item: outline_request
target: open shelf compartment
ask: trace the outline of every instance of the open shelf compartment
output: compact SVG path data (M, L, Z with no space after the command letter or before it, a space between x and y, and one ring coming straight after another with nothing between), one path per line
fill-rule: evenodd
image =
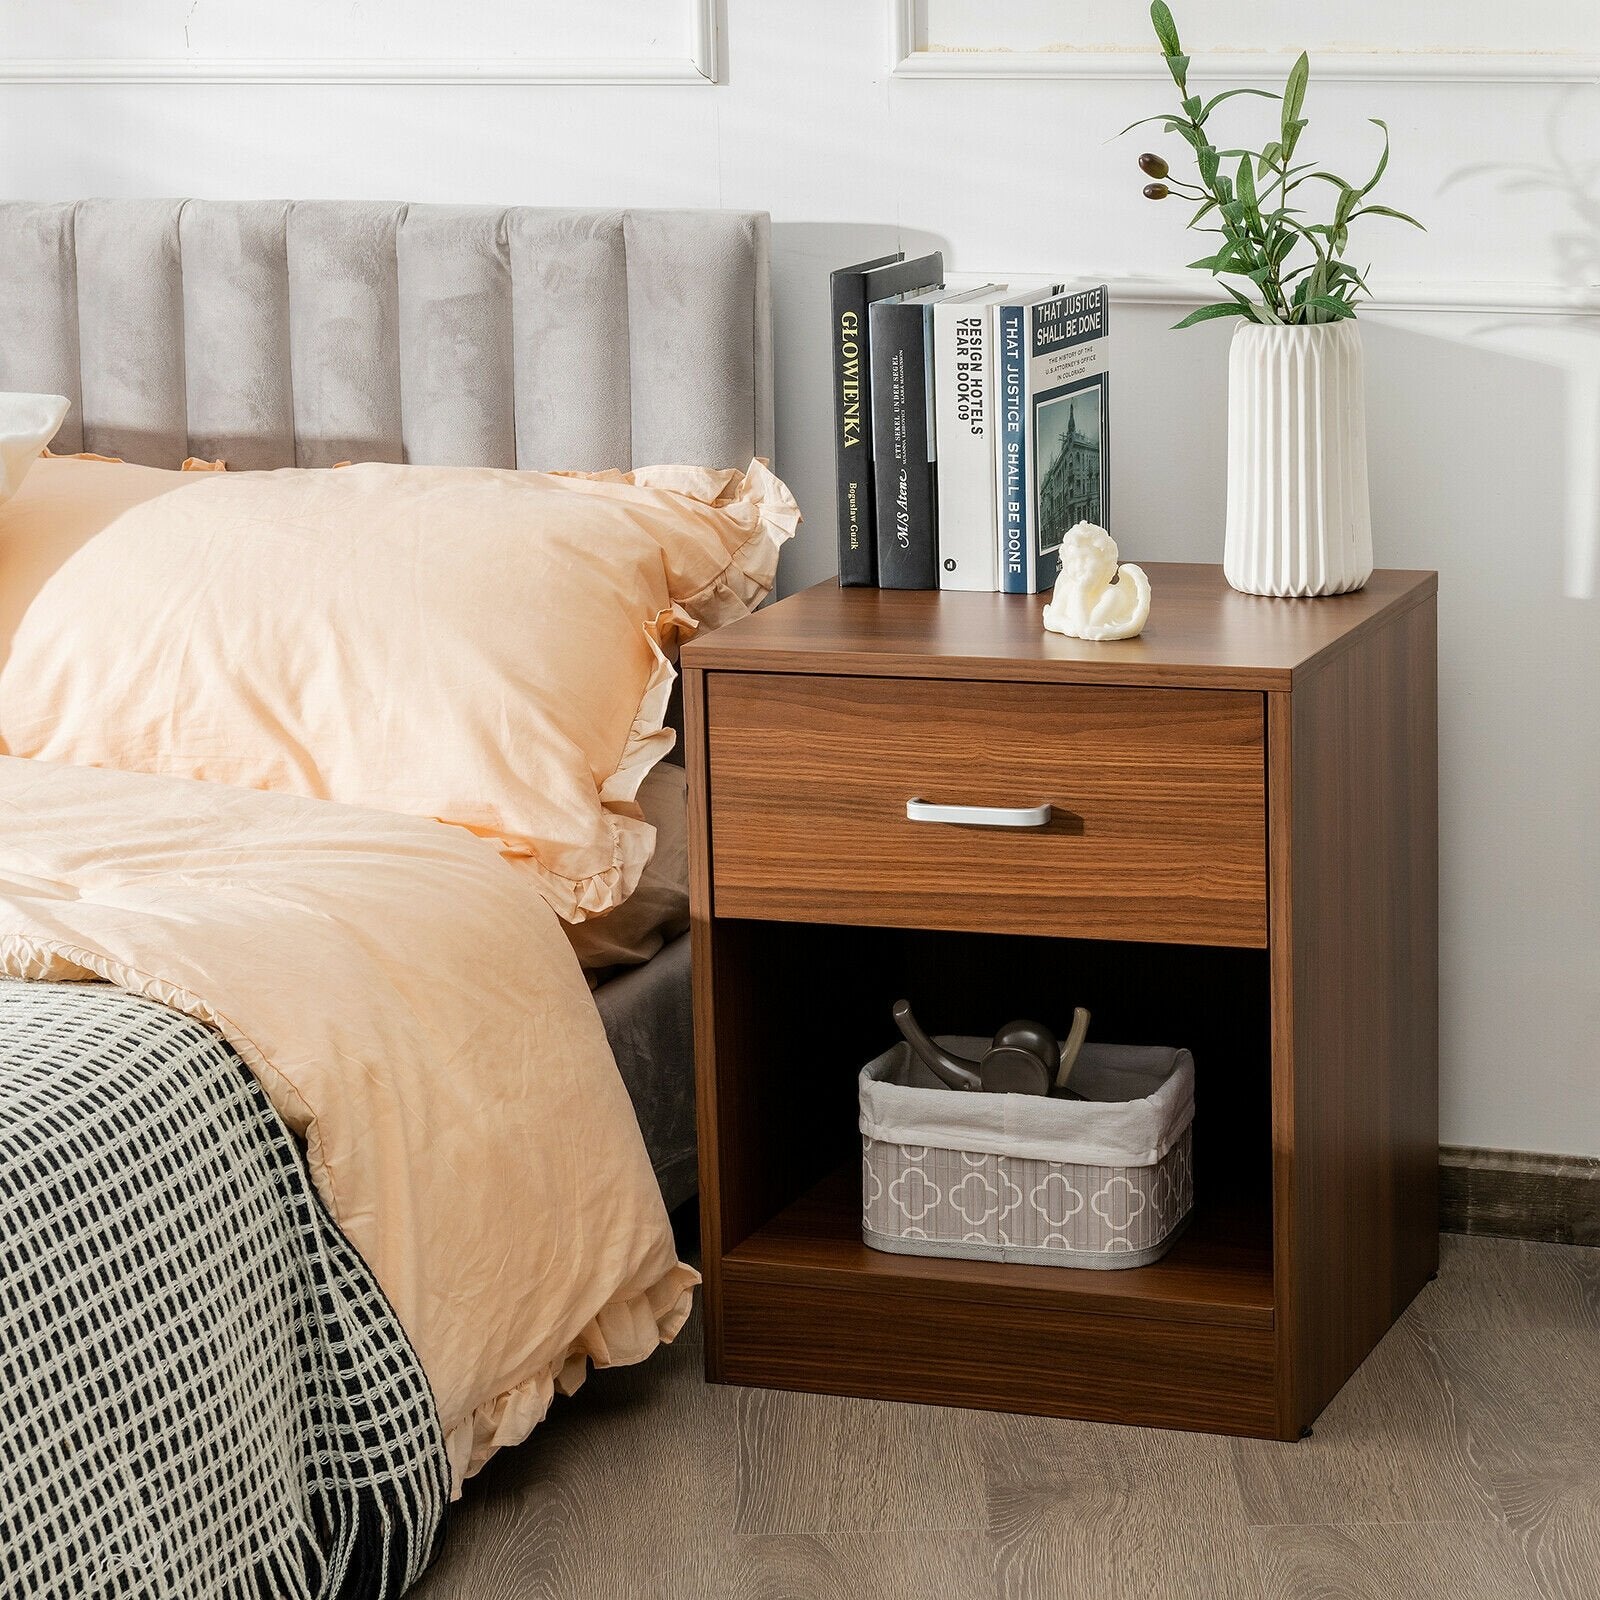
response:
M1277 1432L1268 963L1264 950L1123 943L719 919L712 928L717 1033L712 1054L720 1170L707 1174L706 1200L714 1209L706 1238L721 1331L707 1352L712 1376L739 1383L926 1400L931 1388L951 1403L1261 1434ZM1186 1045L1196 1057L1195 1211L1184 1233L1160 1261L1133 1269L1101 1270L899 1255L872 1250L861 1241L861 1165L855 1082L860 1065L894 1041L891 1003L904 995L932 1032L983 1034L1022 1014L1063 1031L1076 1003L1091 1008L1096 1041ZM805 1017L804 1036L774 1026L773 1018Z

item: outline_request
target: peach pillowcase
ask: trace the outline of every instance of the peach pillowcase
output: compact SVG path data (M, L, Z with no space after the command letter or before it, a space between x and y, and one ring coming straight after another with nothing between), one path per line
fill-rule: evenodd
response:
M800 521L790 492L758 461L745 472L675 467L586 475L377 465L255 473L188 473L65 458L40 460L0 515L0 753L216 781L437 818L490 838L525 864L556 911L569 922L604 913L627 899L652 851L653 833L634 802L641 781L674 739L663 726L676 644L686 632L743 615L769 593L780 547Z

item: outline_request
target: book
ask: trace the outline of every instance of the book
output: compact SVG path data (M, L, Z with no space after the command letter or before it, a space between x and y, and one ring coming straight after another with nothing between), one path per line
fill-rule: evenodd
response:
M1029 479L1027 473L1028 409L1026 404L1028 312L1032 305L1063 292L1065 284L1054 284L1002 300L993 307L996 410L996 465L999 589L1006 593L1027 593L1029 533L1028 528Z
M882 588L937 589L936 489L933 462L933 421L931 413L931 318L934 304L950 292L940 289L879 300L869 308L878 583Z
M1076 288L1029 306L1025 392L1028 420L1026 459L1028 490L1024 592L1035 593L1052 587L1059 570L1059 549L1066 532L1083 520L1109 529L1109 326L1108 287L1100 285Z
M944 589L993 592L999 589L997 498L994 411L993 304L1007 293L1004 285L991 285L935 304L933 315L935 431L939 586Z
M871 396L868 315L869 304L893 295L930 288L943 282L943 261L939 252L906 261L902 251L832 272L830 284L834 427L836 461L839 581L844 586L869 586L877 581L873 493Z

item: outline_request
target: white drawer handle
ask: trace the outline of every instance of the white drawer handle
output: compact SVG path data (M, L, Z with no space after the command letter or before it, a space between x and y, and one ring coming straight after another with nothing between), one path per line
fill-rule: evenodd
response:
M906 802L906 816L910 821L1001 828L1035 828L1047 825L1051 817L1053 806L1049 803L1023 808L936 804L913 798Z

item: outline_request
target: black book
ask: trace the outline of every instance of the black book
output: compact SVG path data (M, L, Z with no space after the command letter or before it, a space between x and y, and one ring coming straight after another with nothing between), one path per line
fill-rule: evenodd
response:
M870 306L870 318L878 578L879 587L893 589L935 589L938 585L936 486L932 431L931 332L932 305L947 294L943 289L881 301Z
M876 582L873 450L868 307L876 300L942 283L942 255L937 252L907 262L900 253L838 270L831 274L831 326L834 386L833 397L837 483L839 582L847 586L870 586Z

